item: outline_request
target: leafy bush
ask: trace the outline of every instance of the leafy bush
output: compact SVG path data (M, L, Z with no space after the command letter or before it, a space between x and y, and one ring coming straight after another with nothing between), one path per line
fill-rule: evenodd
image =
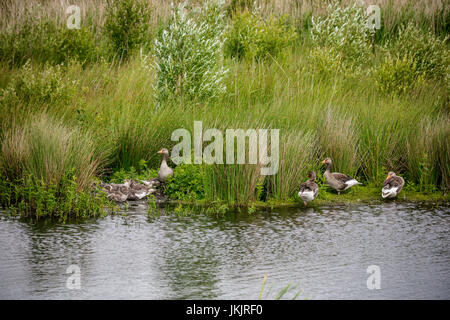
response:
M137 181L142 180L148 180L152 178L157 178L158 169L149 169L147 165L147 161L141 159L138 164L138 169L132 166L128 171L122 168L118 171L114 172L109 182L116 183L122 183L125 181L123 180L132 179Z
M343 67L350 65L360 66L368 62L370 57L370 49L369 40L370 30L366 23L366 15L363 9L355 4L343 8L336 2L329 4L327 14L323 17L312 17L312 22L311 37L314 45L319 47L322 52L321 54L312 56L313 58L326 56L334 63L342 63Z
M54 64L59 64L73 59L81 62L84 64L94 61L97 57L98 53L96 41L92 32L86 27L71 30L64 25L59 25L55 22L44 19L36 22L25 23L12 30L0 33L0 59L6 62L11 66L20 66L30 59L41 62L48 62ZM29 21L34 21L31 16Z
M46 64L42 71L37 71L35 67L28 61L13 77L8 87L0 90L0 104L8 105L19 101L25 104L40 103L66 102L72 97L75 92L75 83L67 81L63 77L63 71L61 65L53 66Z
M105 31L111 42L114 50L119 56L124 57L129 56L133 49L149 40L149 30L150 8L147 2L140 0L121 0L119 1L108 1L105 25Z
M402 94L407 92L417 84L423 81L423 75L421 75L418 69L417 64L410 56L406 55L401 58L397 56L393 57L389 53L380 66L373 70L376 85L379 91L383 93L389 93L393 92L398 94Z
M446 44L448 37L444 39L440 39L430 32L425 32L417 27L412 23L409 24L400 28L397 40L387 44L390 51L397 54L402 57L406 56L415 63L418 73L425 75L428 78L432 78L440 80L445 80L445 78L450 72L450 54Z
M96 60L99 52L97 49L96 41L92 32L84 26L79 29L60 28L58 32L58 38L54 52L55 56L52 62L58 64L69 61L73 59L80 62L84 65L89 62L92 62Z
M343 62L340 55L337 53L326 50L320 47L317 47L310 50L309 57L312 63L311 63L316 73L322 76L326 77L330 75L334 75L341 72L349 71L345 64Z
M236 12L233 18L231 27L229 29L226 36L227 38L225 49L227 55L234 57L259 60L277 56L296 39L297 35L294 27L288 25L286 15L278 18L272 15L267 18L263 18L255 13L251 13L246 10L242 12Z
M48 184L30 174L12 182L0 174L0 205L7 207L14 213L25 217L44 218L51 218L60 221L65 221L71 218L85 218L102 216L106 214L105 208L113 208L113 206L107 199L105 193L80 190L76 177L69 172L57 183Z
M173 199L190 201L188 200L195 200L204 199L205 195L204 184L204 171L202 167L198 165L188 165L185 164L177 166L174 170L174 176L167 181L166 188L166 192L169 197Z
M0 204L16 210L22 215L40 217L44 216L64 220L70 217L85 217L103 214L103 209L106 204L106 198L99 194L92 194L90 188L102 164L102 151L98 151L90 135L77 129L67 127L43 113L42 115L21 125L7 131L2 138L1 145L0 168Z
M159 105L167 100L180 98L189 100L200 99L198 100L215 98L225 92L224 78L226 71L222 65L223 30L224 24L223 1L215 1L211 0L204 3L195 17L193 12L189 13L185 12L185 4L182 3L173 9L171 21L165 30L160 33L155 42L155 49L157 76L156 91L156 98Z

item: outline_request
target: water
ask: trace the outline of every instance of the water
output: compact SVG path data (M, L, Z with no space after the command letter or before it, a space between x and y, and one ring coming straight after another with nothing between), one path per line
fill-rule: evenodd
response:
M225 217L214 217L203 214L184 216L165 211L159 216L148 217L145 204L137 204L120 216L113 216L76 224L34 224L0 216L0 299L7 299L189 299L257 299L264 275L269 275L262 298L273 299L282 288L289 284L297 287L282 298L289 298L300 291L299 299L450 299L450 208L408 203L390 202L370 205L366 204L288 209L248 214L231 214ZM81 271L81 290L71 290L66 287L67 269L72 264L78 265ZM381 289L369 290L367 286L367 268L371 265L380 266Z

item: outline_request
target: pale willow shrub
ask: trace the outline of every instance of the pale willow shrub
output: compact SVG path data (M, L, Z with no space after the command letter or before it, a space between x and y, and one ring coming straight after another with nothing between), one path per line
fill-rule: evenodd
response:
M363 8L356 4L342 8L337 2L333 2L328 6L326 15L322 17L320 16L312 17L312 22L311 37L315 48L311 53L311 57L318 66L323 66L325 70L327 64L331 64L333 68L340 71L345 70L349 67L358 67L363 65L370 60L370 49L369 38L371 30L367 25L367 17Z
M173 99L194 100L215 99L227 90L224 83L224 77L227 71L222 64L222 50L224 39L223 33L225 28L224 23L223 0L210 0L196 11L186 12L186 3L182 3L173 9L172 18L166 29L162 31L155 41L155 51L157 78L155 91L158 105Z

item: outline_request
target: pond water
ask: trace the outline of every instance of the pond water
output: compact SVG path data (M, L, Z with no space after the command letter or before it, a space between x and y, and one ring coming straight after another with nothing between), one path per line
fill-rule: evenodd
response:
M0 299L258 299L264 275L269 275L262 298L273 299L281 289L290 284L292 288L282 298L290 298L299 293L298 299L450 299L450 208L421 204L389 202L385 203L283 209L250 214L234 213L218 217L204 214L180 215L167 210L156 216L148 216L146 203L137 203L122 214L75 224L34 224L0 215ZM70 264L79 266L80 289L69 289L65 282L74 274L66 273ZM380 289L368 289L368 277L379 279ZM371 274L367 272L368 266L378 266L380 273Z

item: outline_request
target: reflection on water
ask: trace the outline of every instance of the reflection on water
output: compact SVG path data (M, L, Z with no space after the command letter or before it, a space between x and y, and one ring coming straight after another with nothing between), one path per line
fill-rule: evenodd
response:
M145 204L139 202L122 215L67 225L43 223L33 224L0 216L0 299L6 299L77 299L81 298L96 299L121 298L136 299L257 299L264 274L269 276L266 288L272 287L271 299L283 287L290 283L301 289L300 298L319 299L450 299L450 211L449 207L390 202L376 205L325 206L318 208L285 209L251 214L230 214L225 217L214 217L201 214L182 216L163 211L160 216L148 217ZM81 268L81 290L69 290L66 286L67 278L66 269L74 263ZM367 268L372 264L381 268L381 290L367 289Z

